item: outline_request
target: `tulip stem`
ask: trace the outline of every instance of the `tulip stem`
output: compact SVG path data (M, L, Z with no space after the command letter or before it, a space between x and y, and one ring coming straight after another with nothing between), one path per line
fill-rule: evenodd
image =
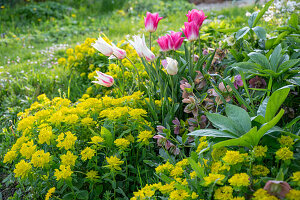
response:
M149 40L150 52L151 50L151 38L152 34L151 31L149 37L150 35Z
M138 78L138 85L140 91L141 78L140 80L140 78L138 70L133 62L126 56L126 59L132 64L136 71Z

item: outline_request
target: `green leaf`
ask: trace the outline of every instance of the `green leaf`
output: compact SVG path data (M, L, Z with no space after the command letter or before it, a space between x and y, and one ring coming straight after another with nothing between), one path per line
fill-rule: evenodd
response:
M250 28L252 28L255 20L258 14L258 12L253 12L249 18L248 20L248 24Z
M216 52L216 48L215 51L212 53L210 58L207 63L205 67L206 73L208 71L210 67Z
M267 40L266 39L266 32L264 28L257 26L251 29L255 32L259 39Z
M284 37L285 37L291 32L287 31L284 31L286 32L281 33L274 42L273 45L278 45Z
M231 119L237 124L239 124L241 128L242 128L245 133L248 132L251 128L251 121L250 117L247 112L243 109L237 106L230 104L226 104L226 106L225 111L227 116Z
M252 118L251 117L252 121L253 121L257 122L261 124L264 124L266 122L264 117L260 115L258 115L256 116Z
M298 15L295 13L293 13L290 18L289 22L288 22L290 26L294 27L294 28L298 29Z
M221 131L214 129L199 129L201 130L197 130L190 133L187 135L196 136L202 136L219 137L234 138L238 137L236 135L226 132Z
M266 109L269 98L270 97L266 97L260 105L257 112L257 115L261 115L261 116L265 117Z
M190 157L188 158L187 158L189 162L189 163L192 168L196 173L197 177L200 177L198 178L203 179L203 177L205 177L204 171L204 167L200 167L198 163L194 162L196 161L194 160Z
M258 14L255 19L253 23L253 26L252 27L256 26L256 25L260 19L268 9L273 2L275 0L270 0L270 1L265 4L265 5Z
M290 90L290 88L281 88L277 90L269 97L268 104L267 104L265 116L266 122L272 120L279 108L286 98Z
M243 135L239 138L235 139L231 139L224 141L218 143L213 146L213 148L219 148L225 146L242 146L251 148L251 147L255 146L256 138L255 136L257 132L257 127L253 127L250 131Z
M285 80L287 81L295 85L296 85L300 86L300 77L292 77L292 78Z
M280 61L281 57L280 54L281 56L282 47L281 49L281 44L280 44L277 46L276 47L273 52L270 56L269 60L271 65L271 69L276 72L278 72L277 69L277 67Z
M266 123L262 125L262 127L258 130L257 135L258 138L264 137L262 136L269 130L275 126L279 121L283 115L284 114L284 110L282 108L280 111L273 119Z
M221 131L224 130L231 132L233 135L237 136L241 135L242 132L232 119L226 117L222 115L214 113L206 113L207 118L212 122L215 127L220 129Z
M241 29L236 33L235 38L236 36L236 40L238 40L242 38L249 32L250 28L249 27L245 27Z
M248 55L253 62L258 64L264 68L267 69L271 69L270 66L270 64L267 58L265 58L267 57L259 53L253 52L249 53Z
M101 135L104 139L106 144L110 147L114 146L113 145L113 143L114 139L112 134L107 128L103 127L101 127Z
M76 191L77 198L80 199L86 200L89 199L89 194L87 190L81 190L77 192Z
M271 38L273 39L267 39L265 43L265 48L267 49L271 49L273 45L276 40L276 38Z
M63 200L74 200L74 197L72 192L70 193L68 193L63 196Z
M300 62L300 59L292 59L290 60L289 60L285 62L279 66L277 71L281 73L282 73L293 67L298 63Z

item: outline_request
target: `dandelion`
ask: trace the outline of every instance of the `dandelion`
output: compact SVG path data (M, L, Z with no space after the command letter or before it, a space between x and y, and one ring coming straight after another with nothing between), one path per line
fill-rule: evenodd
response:
M121 165L125 162L123 161L122 161L118 158L116 156L112 156L110 157L106 157L106 162L107 160L108 164L106 167L110 168L112 171L119 170L121 170L120 164Z
M91 147L86 147L81 153L81 157L82 155L81 159L84 161L88 160L86 159L91 159L95 154L96 151L95 150L90 148Z
M49 189L45 197L45 200L49 200L54 192L55 192L55 187L53 187Z
M249 181L250 177L245 173L239 173L241 174L236 174L231 177L228 181L230 184L231 185L235 187L249 186L250 184L250 179Z
M19 177L23 178L27 176L29 172L32 168L31 164L27 162L24 161L26 160L22 160L14 167L16 167L14 171L15 175L15 177Z

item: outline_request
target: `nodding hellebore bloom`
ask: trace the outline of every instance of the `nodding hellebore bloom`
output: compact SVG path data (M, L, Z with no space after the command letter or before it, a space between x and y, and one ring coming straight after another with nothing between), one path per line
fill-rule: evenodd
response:
M161 49L161 51L178 50L181 46L184 39L184 37L181 37L182 33L183 32L175 32L171 31L171 34L167 34L166 36L161 36L157 41Z
M189 11L187 15L186 15L188 18L188 22L195 22L198 28L199 30L200 28L201 27L203 22L207 17L204 13L203 10L200 11L196 9L192 9L194 10Z
M146 46L144 34L142 38L139 36L135 35L134 37L133 35L133 42L132 40L128 40L131 45L133 46L140 57L144 57L147 61L153 61L155 58L155 56L147 46Z
M194 22L193 21L191 22L185 22L184 24L185 26L186 27L181 30L184 32L184 33L186 37L189 41L194 41L198 39L199 35L199 29L198 25Z
M178 66L177 68L178 63L177 61L171 58L167 57L166 58L166 59L161 61L162 63L162 64L166 70L169 75L176 75L178 71Z
M92 45L93 47L106 56L110 56L110 58L115 58L115 57L119 59L124 59L126 56L126 51L117 47L113 44L111 45L106 42L102 37L99 37Z
M153 13L153 14L149 12L148 11L145 18L144 16L145 27L146 31L151 33L156 31L157 30L158 22L164 17L159 17L159 14L157 13Z
M114 84L114 80L113 77L98 71L96 71L96 72L98 76L96 76L94 77L98 80L97 81L93 81L91 82L96 83L106 87L110 87Z

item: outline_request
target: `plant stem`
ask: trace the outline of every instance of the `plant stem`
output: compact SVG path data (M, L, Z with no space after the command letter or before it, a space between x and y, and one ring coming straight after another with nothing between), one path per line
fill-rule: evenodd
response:
M132 64L136 71L138 78L138 85L140 91L141 78L140 80L139 72L134 63L126 56L126 59Z
M273 79L271 75L269 81L268 85L268 89L267 96L271 96L270 95L271 92Z
M151 51L151 39L152 33L150 31L149 40L149 45Z

